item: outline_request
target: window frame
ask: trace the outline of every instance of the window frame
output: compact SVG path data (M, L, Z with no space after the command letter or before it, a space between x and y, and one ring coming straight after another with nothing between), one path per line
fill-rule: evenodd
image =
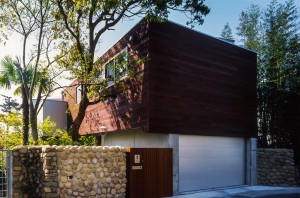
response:
M104 73L105 74L100 76L104 76L104 79L107 80L108 80L107 75L107 70L108 72L107 65L110 64L112 62L113 62L113 66L112 70L109 70L113 73L112 77L113 76L111 81L107 81L107 87L114 85L116 81L116 63L118 56L125 52L125 70L124 75L119 78L119 80L122 80L128 76L128 47L126 47L123 49L118 53L106 62L103 66L102 70Z

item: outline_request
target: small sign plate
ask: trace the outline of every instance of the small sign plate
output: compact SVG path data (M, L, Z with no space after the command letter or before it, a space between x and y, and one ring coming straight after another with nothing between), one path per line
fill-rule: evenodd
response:
M140 163L140 155L134 155L134 163Z
M132 170L141 170L142 168L142 166L132 166Z

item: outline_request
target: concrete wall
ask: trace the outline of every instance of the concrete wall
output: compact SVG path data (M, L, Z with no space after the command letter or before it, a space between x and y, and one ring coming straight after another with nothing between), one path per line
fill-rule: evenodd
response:
M265 149L261 148L257 150L257 181L258 185L279 186L296 186L296 171L293 154L293 150L289 149Z
M255 138L249 138L247 139L246 140L246 184L249 185L256 185L257 183L257 176L256 178L257 170L257 139Z
M115 197L124 198L126 191L126 156L125 149L120 147L107 147L85 146L44 146L30 147L22 146L13 149L13 197L17 198L36 197L78 197L76 198L85 197Z
M38 115L38 122L41 122L49 116L51 121L56 123L56 128L61 129L67 129L67 102L63 101L55 100L53 100L50 99L45 101L44 105Z

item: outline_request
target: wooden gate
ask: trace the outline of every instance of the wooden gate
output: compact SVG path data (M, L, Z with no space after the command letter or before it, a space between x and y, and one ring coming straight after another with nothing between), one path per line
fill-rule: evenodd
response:
M129 153L127 153L127 177L128 181L127 190L127 198L160 198L170 196L172 196L173 192L172 182L173 171L172 148L131 148Z

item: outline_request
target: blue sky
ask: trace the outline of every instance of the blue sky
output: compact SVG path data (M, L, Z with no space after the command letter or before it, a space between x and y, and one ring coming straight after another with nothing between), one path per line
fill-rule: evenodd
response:
M198 26L193 29L215 37L219 37L224 26L228 22L232 30L235 38L236 28L238 24L238 19L241 12L245 10L252 4L258 4L262 8L266 8L267 6L273 0L206 0L205 3L211 10L209 14L204 18L204 23L202 26ZM100 47L97 55L98 57L106 51L136 24L142 18L138 18L131 21L125 21L121 23L114 27L115 30L110 31L103 35L101 39ZM0 60L6 55L16 56L21 54L21 45L20 41L16 36L12 36L12 38L8 41L6 47L0 42ZM170 20L180 24L185 25L186 19L184 15L176 13L172 13L169 18ZM0 94L12 95L12 91L0 89ZM295 3L298 8L299 13L300 11L300 0L295 0ZM52 97L56 98L60 97L60 91L57 91ZM285 2L285 0L278 0L278 2ZM236 38L237 42L240 39ZM0 96L0 103L2 99Z
M234 38L236 35L236 28L238 25L238 19L242 11L245 11L252 4L256 4L265 10L272 0L206 0L205 3L211 10L209 14L204 18L204 24L200 26L197 26L193 29L215 37L219 37L224 26L228 22L232 30ZM116 42L138 22L140 18L135 19L137 20L130 21L126 21L117 25L114 31L110 31L102 37L101 49L99 49L99 56L103 53ZM182 25L185 25L187 19L183 14L173 13L169 16L169 20L173 21ZM295 3L299 11L300 7L300 0L295 0ZM284 0L278 0L278 2L283 3L286 1ZM240 40L236 37L237 42Z

